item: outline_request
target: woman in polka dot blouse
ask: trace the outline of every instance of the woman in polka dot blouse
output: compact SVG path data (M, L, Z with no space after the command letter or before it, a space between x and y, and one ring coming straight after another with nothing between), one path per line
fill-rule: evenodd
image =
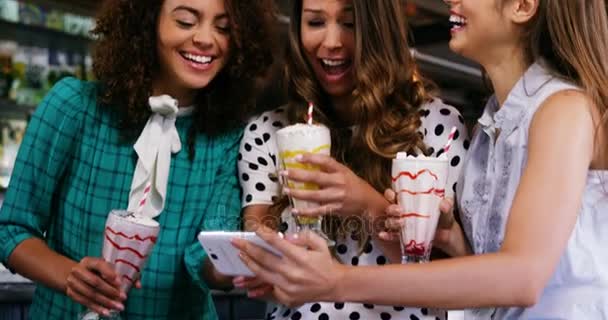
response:
M318 178L309 180L321 186L315 196L323 205L316 213L321 214L332 210L323 229L337 242L333 254L341 263L355 265L380 265L399 260L399 248L396 244L381 241L370 228L388 205L381 192L390 186L390 164L397 151L417 152L423 149L427 155L439 156L453 126L458 129L449 155L451 164L447 195L452 196L468 141L463 119L456 109L429 95L409 53L406 28L399 0L366 1L350 0L329 1L321 0L294 1L286 70L290 100L287 106L263 114L246 126L239 157L240 182L243 188L243 200L246 228L253 229L261 222L279 221L279 230L290 232L295 230L292 215L281 193L278 179L276 131L287 125L303 121L308 100L316 104L315 120L328 126L332 132L332 157L306 156L304 160L319 164L323 172ZM269 308L268 319L446 319L446 311L351 303L311 303L295 308L277 305ZM256 281L240 278L235 281L236 287L248 287L253 297L265 292L263 285L256 289ZM301 171L290 169L289 177L306 180ZM366 21L378 21L377 26ZM293 193L294 197L306 197Z
M458 202L465 239L452 238L452 258L425 264L356 267L335 263L323 239L314 234L296 234L282 240L275 232L259 232L260 236L284 254L281 259L244 241L235 241L236 246L242 249L243 259L259 278L273 284L273 296L289 306L311 301L350 301L391 304L425 305L448 308L465 308L465 320L555 320L608 319L608 194L608 59L608 14L605 0L449 0L452 29L451 49L481 64L488 73L495 93L488 101L471 142L458 185ZM393 220L399 216L399 205L391 205L386 210Z

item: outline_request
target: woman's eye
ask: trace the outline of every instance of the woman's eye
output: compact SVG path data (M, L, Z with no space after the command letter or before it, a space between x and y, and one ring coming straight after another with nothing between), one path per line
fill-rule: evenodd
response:
M320 20L311 20L307 22L310 27L319 27L324 25L324 21Z
M180 20L176 20L177 23L180 27L185 28L189 28L194 26L194 23L189 22Z
M226 25L227 26L221 25L219 25L215 27L221 32L224 33L229 33L231 29L230 26Z

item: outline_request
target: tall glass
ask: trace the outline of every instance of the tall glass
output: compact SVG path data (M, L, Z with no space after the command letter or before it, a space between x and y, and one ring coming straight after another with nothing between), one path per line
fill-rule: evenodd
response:
M422 155L417 157L410 156L400 153L392 163L392 174L393 188L397 194L397 202L401 208L403 221L400 238L402 257L402 263L424 263L429 261L432 245L440 215L439 205L445 194L445 189L448 173L448 161L445 154L438 158L426 157Z
M321 171L318 166L306 163L301 163L296 161L296 157L306 153L330 155L331 145L331 138L329 129L322 125L296 124L283 128L277 132L277 141L281 166L285 169L299 169L311 171ZM322 217L312 217L296 216L295 219L297 226L298 232L306 229L311 230L322 236L327 240L329 245L335 244L322 232ZM311 190L318 190L320 186L310 183L302 183L288 179L284 181L290 189ZM301 200L290 197L290 203L295 209L316 208L321 205L316 202Z
M156 243L160 227L157 221L150 218L138 216L124 210L112 210L107 218L104 233L104 239L102 253L104 260L112 264L121 280L121 290L126 293L138 279L150 253ZM119 312L113 311L109 317L102 316L91 310L87 310L79 319L84 320L109 319L117 320L121 318Z

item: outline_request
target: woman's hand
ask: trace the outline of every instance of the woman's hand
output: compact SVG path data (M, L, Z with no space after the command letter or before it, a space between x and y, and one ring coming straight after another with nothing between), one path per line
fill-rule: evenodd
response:
M369 184L355 174L348 168L329 156L314 154L305 154L298 157L299 162L320 167L320 171L311 171L299 169L290 169L281 172L281 175L292 181L303 183L311 183L319 186L319 190L307 190L283 189L288 196L298 199L320 203L321 207L294 210L294 213L299 215L316 216L337 213L341 215L360 215L366 211L370 202L370 197L375 194L382 198Z
M233 243L241 252L241 258L250 270L254 272L259 279L274 286L273 295L279 302L290 307L298 306L304 303L312 301L334 301L338 290L338 286L344 266L333 259L328 249L326 241L319 236L309 231L291 235L287 239L283 239L274 232L266 229L257 232L259 236L282 253L283 257L279 257L262 248L242 239L234 239Z
M123 303L126 298L126 294L120 290L121 280L112 265L101 258L85 257L76 265L71 270L66 281L67 282L66 295L78 303L102 315L109 316L111 310L116 310L121 311L125 309ZM136 283L136 287L141 286Z
M442 250L447 253L451 252L452 245L456 236L455 233L459 231L460 227L455 222L453 211L454 202L452 198L444 198L440 204L440 211L441 213L433 242L433 246ZM385 224L387 230L380 233L379 236L382 240L389 241L399 241L399 233L400 233L404 223L404 218L401 217L403 211L400 206L396 202L396 193L392 190L389 189L385 191L385 198L392 204L386 208L387 219Z
M239 289L243 289L247 290L247 294L249 298L268 300L272 299L273 286L259 278L255 277L248 277L241 276L233 278L233 284L235 288Z
M217 271L217 270L211 261L211 259L206 259L203 264L203 276L205 281L209 286L210 288L219 290L230 291L233 287L233 277L225 275Z

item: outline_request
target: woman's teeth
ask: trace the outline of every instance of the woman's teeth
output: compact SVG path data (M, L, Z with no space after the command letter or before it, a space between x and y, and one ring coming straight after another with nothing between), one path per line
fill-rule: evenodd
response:
M202 64L207 64L211 62L212 61L212 57L208 56L201 56L195 55L188 53L182 53L183 57L191 61Z
M342 59L340 60L325 59L321 59L323 64L328 67L338 67L346 64L347 61Z
M451 15L449 19L450 25L454 28L458 28L466 26L467 22L467 19L461 16L455 15Z

